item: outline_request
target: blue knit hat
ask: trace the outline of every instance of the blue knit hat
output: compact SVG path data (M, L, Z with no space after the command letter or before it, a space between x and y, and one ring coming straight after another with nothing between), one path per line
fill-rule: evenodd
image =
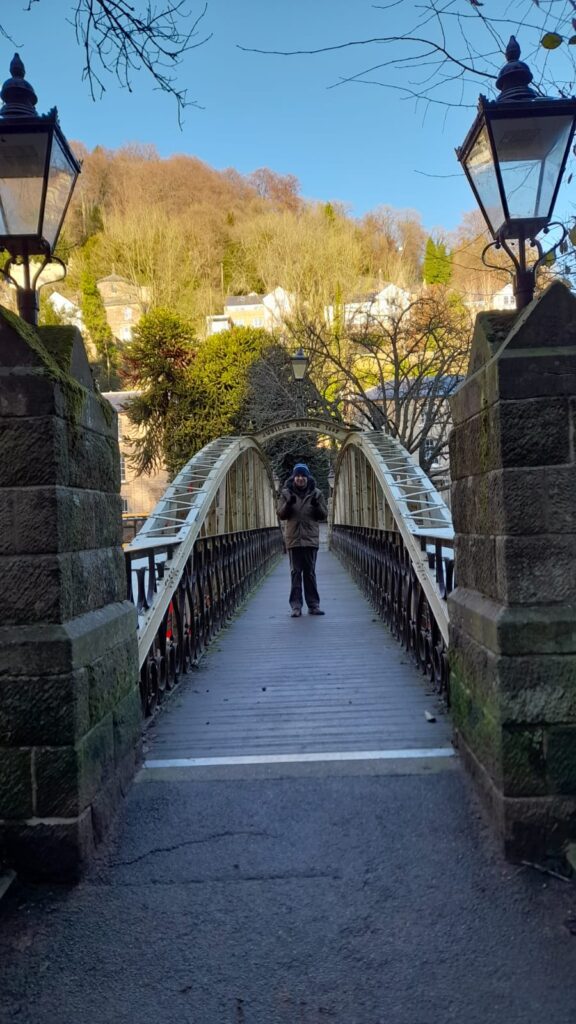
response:
M308 480L312 477L309 469L307 465L303 463L299 463L294 466L292 474L293 478L298 475L305 476Z

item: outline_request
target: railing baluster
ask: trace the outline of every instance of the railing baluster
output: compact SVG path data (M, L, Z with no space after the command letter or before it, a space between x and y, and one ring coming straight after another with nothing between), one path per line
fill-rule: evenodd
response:
M212 638L266 569L270 560L282 553L282 537L278 527L265 528L197 539L141 670L140 688L144 713L150 716L161 701L166 690L170 690L190 665L195 663ZM175 550L175 544L160 545L126 551L127 596L135 605L139 615L149 610ZM136 601L133 594L135 580L137 588Z
M422 671L428 674L439 693L448 699L448 667L446 647L439 629L432 615L430 605L400 533L355 526L333 525L331 546L346 564L380 616L387 624L393 634L412 656ZM454 575L453 542L436 537L420 536L420 547L434 573L440 595L444 601L452 590Z

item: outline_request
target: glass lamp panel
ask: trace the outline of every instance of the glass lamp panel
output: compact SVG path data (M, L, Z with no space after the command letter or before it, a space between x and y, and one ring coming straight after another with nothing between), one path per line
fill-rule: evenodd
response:
M480 131L465 161L466 168L479 198L482 207L482 211L489 224L492 234L496 237L505 220L505 215L501 199L498 179L495 168L488 132L485 124Z
M511 220L529 220L550 219L554 197L573 123L573 115L556 115L551 116L493 119L492 126L494 142Z
M39 220L41 208L47 147L50 131L18 134L9 132L3 133L0 128L0 235L37 235L39 231Z
M305 376L308 363L308 360L306 356L295 355L291 359L293 374L296 380L302 380Z
M42 233L52 250L56 242L64 214L77 177L77 172L62 146L57 134L55 132L53 139L47 185L43 228Z

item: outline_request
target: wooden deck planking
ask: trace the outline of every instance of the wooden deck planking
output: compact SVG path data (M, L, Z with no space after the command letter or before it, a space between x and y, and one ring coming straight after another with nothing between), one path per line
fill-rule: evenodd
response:
M227 629L217 637L197 670L189 674L149 731L149 757L158 760L202 757L439 748L450 745L450 725L438 708L434 697L426 693L426 682L374 612L344 568L333 554L321 549L318 561L318 581L325 617L290 618L288 604L289 574L287 557L270 574ZM426 709L439 715L435 724L425 720Z

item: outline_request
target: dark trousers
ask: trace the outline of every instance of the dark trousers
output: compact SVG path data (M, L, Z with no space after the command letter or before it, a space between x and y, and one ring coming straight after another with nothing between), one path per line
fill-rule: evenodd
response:
M318 608L320 603L316 580L315 568L318 549L313 547L296 547L288 549L291 573L291 588L289 602L292 609L300 609L303 603L302 586L303 582L305 600L309 609Z

